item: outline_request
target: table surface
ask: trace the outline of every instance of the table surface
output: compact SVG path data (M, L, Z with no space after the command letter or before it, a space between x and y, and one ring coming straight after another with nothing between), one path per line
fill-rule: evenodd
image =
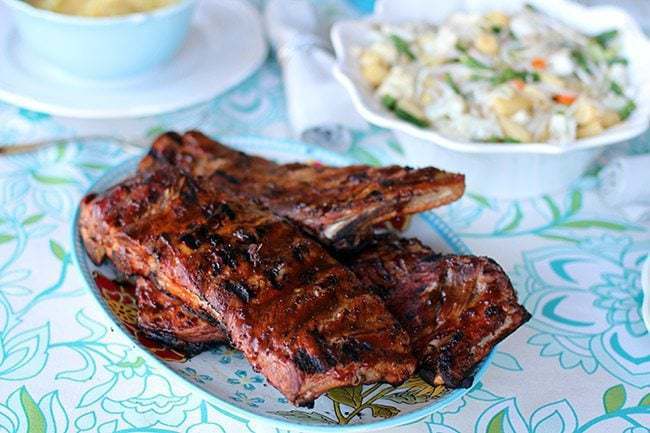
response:
M443 433L458 432L601 432L650 433L650 337L641 320L640 267L650 249L649 231L601 204L594 175L611 154L649 152L648 135L613 149L566 192L529 200L499 201L468 192L462 200L438 212L476 253L492 256L508 271L523 303L534 316L531 321L497 348L493 362L483 379L461 400L417 423L390 431ZM0 159L0 432L123 432L276 432L274 428L229 416L193 394L181 384L141 360L140 351L113 329L93 301L71 260L70 221L81 194L107 169L128 156L110 142L72 143L37 153ZM242 84L200 109L147 119L148 133L199 126L210 134L252 134L284 138L289 137L279 68L271 57L262 68ZM64 120L0 104L0 143L24 141L75 130ZM400 146L386 130L374 128L354 132L354 142L347 154L363 163L382 164L400 160ZM331 12L342 5L330 0Z

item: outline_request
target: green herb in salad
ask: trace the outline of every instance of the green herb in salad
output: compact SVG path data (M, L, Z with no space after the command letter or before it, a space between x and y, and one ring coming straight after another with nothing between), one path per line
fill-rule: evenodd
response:
M469 48L467 45L460 41L457 41L455 45L455 49L462 53L467 53L469 49Z
M391 34L389 37L392 42L399 53L405 55L408 59L412 61L417 58L411 50L407 41L395 34Z
M539 12L539 9L535 6L529 3L527 3L523 6L527 9L532 12L536 12L535 13Z
M524 81L528 81L539 82L541 78L540 77L539 73L535 72L523 71L517 71L511 68L506 68L498 73L497 75L493 76L490 80L493 85L499 85L515 79L519 79Z
M613 30L605 31L593 37L594 41L603 48L607 48L611 41L613 41L618 35L618 30Z
M492 79L488 76L487 76L479 74L471 74L469 78L471 82L472 81L479 81Z
M502 30L502 27L498 25L492 25L490 28L491 32L498 35L501 33Z
M571 57L576 64L590 74L592 73L586 56L582 51L578 49L575 49L571 51Z
M381 98L381 102L384 107L391 111L393 111L395 108L397 104L397 99L390 95L383 95Z
M398 106L398 102L396 98L390 95L383 95L381 98L381 102L384 107L391 111L399 118L415 125L422 128L427 127L431 124L425 119L420 118L412 114L406 110Z
M624 96L624 91L622 87L617 82L613 81L611 81L610 86L610 90L615 94L620 96Z
M618 111L618 114L621 120L626 120L632 113L636 108L636 103L632 100L628 100L628 101L625 106Z
M399 106L396 106L394 110L395 115L399 118L421 128L424 128L430 126L430 124L428 120L417 117L405 110L400 108Z
M461 63L470 68L477 69L491 69L490 67L481 62L475 58L467 54L463 54L459 59Z
M628 65L629 62L628 61L626 58L618 56L616 56L608 60L608 64L610 65L619 64L624 65Z
M457 95L462 96L463 96L459 86L458 85L453 79L450 73L446 73L444 77L445 81L449 86Z
M511 137L507 136L491 136L484 140L483 141L483 142L488 143L511 143L515 144L517 143L521 143L521 141Z

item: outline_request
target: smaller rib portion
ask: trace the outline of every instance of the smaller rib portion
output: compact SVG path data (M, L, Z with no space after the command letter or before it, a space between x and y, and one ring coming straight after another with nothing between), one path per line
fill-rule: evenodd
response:
M385 302L388 308L407 331L411 339L413 350L419 361L420 373L425 379L436 385L443 384L450 388L471 386L474 369L490 352L495 345L512 333L530 318L530 314L518 303L515 291L507 275L495 261L486 257L447 255L439 255L416 239L403 239L391 234L377 236L359 255L350 258L347 262L353 271L368 288L374 290Z

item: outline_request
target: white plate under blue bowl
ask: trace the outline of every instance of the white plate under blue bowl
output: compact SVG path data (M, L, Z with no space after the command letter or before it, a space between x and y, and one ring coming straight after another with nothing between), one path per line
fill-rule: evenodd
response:
M76 213L73 232L76 261L93 295L108 317L125 336L141 347L149 362L157 365L231 416L269 424L279 428L302 431L365 431L392 427L417 421L462 397L469 389L446 390L442 387L432 387L416 376L397 388L384 384L365 386L361 389L339 389L317 399L313 409L294 407L259 374L254 371L240 353L224 346L201 354L188 360L175 358L133 335L133 325L124 324L113 312L110 305L123 296L111 297L97 285L93 276L99 273L111 279L114 275L109 266L96 267L86 254L78 233L78 213ZM348 165L354 162L324 149L293 142L253 137L222 138L227 144L238 149L282 162L304 162L315 161L334 166ZM435 213L427 212L413 218L405 230L404 236L417 237L438 252L469 254L469 249L451 229ZM99 193L135 172L138 161L137 157L109 170L90 190ZM490 362L489 356L476 371L474 381L478 382L487 369ZM121 308L119 317L125 317Z
M25 47L11 21L9 10L0 3L0 100L36 111L63 117L83 119L117 119L152 116L179 110L208 101L239 83L255 71L265 61L267 50L262 21L257 10L245 0L203 0L198 2L186 41L178 53L169 61L145 72L119 79L87 79L74 76L56 68L35 56Z

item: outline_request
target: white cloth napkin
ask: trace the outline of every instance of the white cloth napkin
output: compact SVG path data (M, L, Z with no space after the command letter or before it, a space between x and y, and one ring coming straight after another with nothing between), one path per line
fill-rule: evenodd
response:
M650 186L650 154L646 155L620 157L615 159L602 170L599 176L601 186L600 193L603 200L607 205L618 209L631 220L642 222L650 222Z
M359 129L366 128L367 124L356 111L346 91L338 82L333 75L334 56L330 52L327 40L327 29L320 24L326 20L320 19L314 6L308 0L271 0L266 4L265 19L268 33L272 44L276 50L283 74L289 121L297 137L302 138L312 130L325 131L333 134L342 127Z

